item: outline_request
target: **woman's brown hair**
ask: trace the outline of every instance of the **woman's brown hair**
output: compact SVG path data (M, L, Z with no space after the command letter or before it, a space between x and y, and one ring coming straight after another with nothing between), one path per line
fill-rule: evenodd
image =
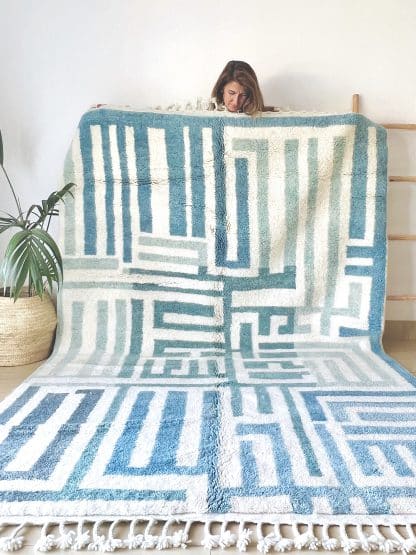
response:
M211 96L218 104L223 104L224 98L223 99L224 88L230 81L235 81L245 88L248 95L247 99L242 109L245 114L252 115L264 111L265 108L262 94L258 82L256 74L250 65L244 61L232 60L227 63L217 80L212 91Z

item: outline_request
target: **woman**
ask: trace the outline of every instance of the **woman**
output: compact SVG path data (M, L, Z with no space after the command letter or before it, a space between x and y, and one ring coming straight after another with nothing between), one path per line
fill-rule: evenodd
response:
M228 62L219 76L211 94L212 100L216 108L220 109L224 108L230 112L238 112L253 115L260 112L274 110L273 107L265 106L262 95L255 72L249 64L243 61L238 61L234 60Z

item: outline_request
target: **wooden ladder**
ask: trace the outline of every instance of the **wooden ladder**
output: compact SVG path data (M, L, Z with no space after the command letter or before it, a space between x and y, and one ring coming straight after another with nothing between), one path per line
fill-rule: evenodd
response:
M409 130L416 131L416 124L396 123L381 123L382 126L387 129L402 130ZM416 235L412 234L388 234L388 241L416 241ZM416 301L416 294L405 294L401 295L387 295L387 300L392 301ZM388 179L389 183L399 182L416 183L416 176L389 176ZM359 94L353 94L352 99L352 113L359 113Z

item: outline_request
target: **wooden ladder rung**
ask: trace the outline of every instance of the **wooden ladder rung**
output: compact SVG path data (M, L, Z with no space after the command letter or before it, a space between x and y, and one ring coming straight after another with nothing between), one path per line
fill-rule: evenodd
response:
M382 123L381 125L387 129L406 130L415 130L416 132L416 124L396 123Z
M416 301L416 295L387 295L387 297L386 297L388 301Z
M416 235L410 234L388 234L388 239L392 241L415 241L416 239Z
M389 176L388 180L390 181L388 182L416 182L416 176Z

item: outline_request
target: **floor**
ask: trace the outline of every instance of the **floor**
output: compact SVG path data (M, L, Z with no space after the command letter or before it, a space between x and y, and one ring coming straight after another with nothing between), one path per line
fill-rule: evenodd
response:
M389 340L384 342L384 346L386 351L390 356L398 361L407 369L416 376L416 341ZM27 377L38 367L40 363L36 363L20 367L14 367L0 368L0 399L2 399ZM218 549L210 550L197 546L200 542L202 531L202 525L197 525L195 530L191 531L191 536L193 547L188 547L187 551L192 555L206 555L212 552L218 552ZM39 535L39 530L32 528L26 533L25 545L18 553L25 555L33 552L33 547ZM291 553L310 553L310 550L292 550ZM142 550L136 549L128 552L137 554L146 553ZM256 548L255 544L246 551L256 553ZM168 553L179 552L179 549L172 549ZM54 554L64 553L64 551L54 550ZM366 553L358 550L354 552L358 555ZM381 553L379 552L373 551L373 553ZM157 551L153 549L149 551Z

